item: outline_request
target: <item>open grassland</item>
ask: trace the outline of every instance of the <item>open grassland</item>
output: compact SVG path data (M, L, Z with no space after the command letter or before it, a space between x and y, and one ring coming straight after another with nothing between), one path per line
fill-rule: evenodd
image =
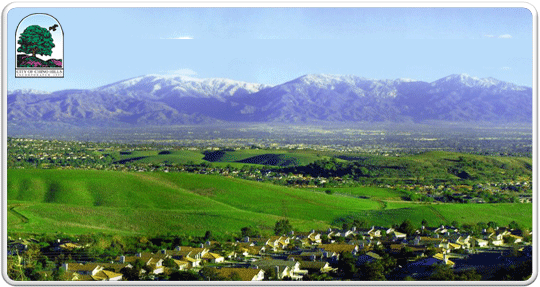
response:
M230 162L242 163L277 166L297 166L306 165L322 158L315 153L314 151L304 152L300 152L289 150L236 150L232 151L224 151L210 152L205 155L205 159L212 162ZM329 157L322 157L327 158Z
M171 163L182 164L192 163L197 164L204 162L203 158L204 156L200 151L184 150L164 150L160 151L154 150L148 151L124 151L104 152L101 154L109 154L114 157L116 162L123 163L131 162L152 163L162 163L166 161Z
M241 167L245 165L293 166L305 165L315 161L315 160L330 157L324 156L320 156L314 151L273 150L245 149L240 150L201 151L197 150L176 150L122 151L102 151L101 155L108 154L112 156L117 163L126 163L130 162L139 163L152 163L157 164L165 162L180 164L186 164L191 163L196 164L200 164L204 162L211 162L218 166L225 166L229 164L235 167Z
M404 172L396 173L401 176L408 175L412 178L418 178L420 175L422 178L445 179L455 180L458 179L507 179L513 177L517 179L522 178L530 178L532 167L532 158L518 157L503 157L487 156L441 151L433 151L419 154L399 157L391 157L375 156L371 157L364 162L367 164L376 167L396 167Z
M182 165L191 164L208 164L222 168L229 166L236 168L241 168L245 166L272 166L277 171L297 173L301 173L305 175L329 177L351 174L360 175L358 181L372 181L393 183L398 182L414 182L420 180L424 182L435 183L454 182L462 180L477 181L530 181L532 172L532 159L524 157L508 157L488 156L442 151L431 151L413 155L395 156L388 156L353 153L337 153L321 152L313 150L256 149L188 150L168 150L164 149L144 150L103 150L93 152L112 159L112 163L128 165L132 164L150 164L157 165L165 163Z
M516 221L522 226L532 228L532 204L528 203L519 204L517 203L510 204L506 203L494 204L424 204L406 207L396 208L389 208L382 210L367 210L334 220L334 224L338 224L342 222L351 221L357 218L362 218L375 225L388 225L389 221L396 224L402 222L406 219L410 220L414 224L419 225L423 219L426 219L430 225L448 225L455 220L460 224L475 224L479 222L486 223L492 221L504 226L508 225L511 221Z
M238 233L242 227L249 226L258 228L269 234L274 223L282 217L266 214L261 214L239 210L231 210L227 211L219 210L177 210L92 207L63 204L24 202L13 201L9 206L15 206L13 211L8 211L9 231L14 232L42 233L61 232L69 234L104 233L126 235L154 235L173 234L202 236L207 229L216 234L225 234ZM329 226L326 222L311 220L299 220L295 219L290 222L296 226L302 226L306 228L323 229ZM26 216L28 223L18 221L14 211ZM15 222L10 221L13 217Z
M208 229L217 234L238 233L241 227L253 226L268 234L276 221L282 218L288 218L297 230L322 229L332 226L340 226L341 219L362 218L374 225L388 226L401 223L406 218L417 224L426 219L432 224L447 224L455 220L461 223L470 223L495 221L503 225L515 220L524 226L532 227L532 204L424 204L401 201L401 192L382 188L331 188L333 194L326 194L323 189L300 189L220 176L183 173L145 173L87 170L8 169L8 231L29 232L56 232L75 233L100 232L126 234L162 234L167 233L201 235Z
M394 190L386 188L370 187L346 187L344 188L316 188L311 190L322 192L329 190L333 193L340 194L355 196L363 198L381 199L390 200L399 200L406 195L404 192Z

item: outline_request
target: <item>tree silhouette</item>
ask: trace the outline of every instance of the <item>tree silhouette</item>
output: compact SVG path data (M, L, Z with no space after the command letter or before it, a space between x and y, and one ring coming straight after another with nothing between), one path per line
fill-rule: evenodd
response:
M32 54L34 58L36 54L43 55L52 55L52 48L56 46L54 45L51 33L45 28L43 28L37 25L33 25L26 28L19 38L18 42L21 46L16 51L21 52L28 54Z
M274 234L277 235L283 235L287 234L294 229L292 227L288 219L283 219L277 221L274 228Z

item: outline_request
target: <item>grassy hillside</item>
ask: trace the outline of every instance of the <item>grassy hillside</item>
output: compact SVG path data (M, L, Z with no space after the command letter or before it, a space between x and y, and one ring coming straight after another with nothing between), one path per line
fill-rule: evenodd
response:
M252 225L270 229L278 218L287 217L303 229L318 227L325 228L334 217L366 209L378 208L378 204L373 201L342 196L330 197L325 194L224 177L191 174L137 173L79 170L8 170L8 203L12 209L9 214L10 225L10 229L38 230L53 227L66 232L89 229L117 230L121 232L165 231L172 232L201 232L202 226L217 227L221 232L238 230L243 226ZM20 217L27 218L26 222L21 221Z
M475 224L479 222L488 222L493 221L503 226L505 226L512 221L516 221L522 226L532 228L532 204L528 203L520 204L513 204L501 203L499 204L419 204L405 207L394 204L392 209L376 210L367 210L357 213L353 213L346 217L336 219L333 223L337 225L343 222L351 222L356 218L362 218L375 225L388 225L388 221L396 224L408 219L414 224L419 225L423 219L426 219L430 225L450 224L451 222L456 221L461 224Z
M166 161L172 163L182 164L186 164L190 162L197 164L204 162L203 158L204 156L200 151L184 150L176 151L162 150L160 151L152 150L150 151L120 151L108 152L117 160L114 162L121 163L133 162L150 163L161 163Z
M269 234L275 222L286 216L297 230L321 229L334 225L339 226L344 219L360 217L372 224L387 226L400 223L406 218L418 223L425 218L431 223L446 224L454 220L464 223L495 221L503 225L515 220L525 226L532 226L532 204L423 204L400 201L401 192L380 188L334 188L332 194L326 194L323 189L298 189L257 182L219 176L179 173L133 173L109 171L78 170L8 169L8 231L35 232L53 232L60 231L68 233L105 232L128 234L159 234L168 233L202 235L207 229L217 233L237 233L243 226L255 226Z
M313 151L301 152L282 150L261 150L257 149L247 150L230 150L208 151L203 152L195 150L163 150L159 151L155 150L147 151L122 151L102 152L102 154L109 154L115 158L115 162L124 164L129 162L148 163L161 163L166 161L170 163L184 164L191 163L199 164L205 162L211 162L219 166L224 166L228 164L238 167L245 165L294 166L305 165L322 158Z
M352 174L358 175L358 180L370 180L388 183L418 181L429 184L447 182L472 181L487 182L519 180L527 181L532 179L532 159L521 157L506 157L484 156L460 153L436 151L406 156L392 157L373 155L356 155L339 156L349 161L345 162L318 160L306 166L289 168L284 171L299 172L313 176L322 176L326 177L341 176Z

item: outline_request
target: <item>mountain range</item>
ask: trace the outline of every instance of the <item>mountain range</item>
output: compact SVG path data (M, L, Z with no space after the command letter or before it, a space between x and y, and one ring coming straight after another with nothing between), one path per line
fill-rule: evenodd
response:
M273 86L218 78L210 79L201 79L183 76L146 75L121 81L93 89L77 90L63 90L50 93L33 90L16 90L7 92L7 124L56 123L78 126L150 125L209 124L224 122L277 122L281 123L374 122L421 122L435 120L458 122L532 123L532 89L491 78L479 78L461 74L450 75L430 83L409 79L379 80L347 75L333 75L313 74L303 76L282 84Z

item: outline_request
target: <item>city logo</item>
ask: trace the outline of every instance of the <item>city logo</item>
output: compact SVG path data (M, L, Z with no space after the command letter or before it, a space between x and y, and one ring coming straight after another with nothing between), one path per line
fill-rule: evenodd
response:
M20 21L15 34L16 37L15 41L16 45L15 50L16 57L15 78L64 78L63 36L64 36L61 24L52 16L47 14L37 13L26 16L26 17Z

